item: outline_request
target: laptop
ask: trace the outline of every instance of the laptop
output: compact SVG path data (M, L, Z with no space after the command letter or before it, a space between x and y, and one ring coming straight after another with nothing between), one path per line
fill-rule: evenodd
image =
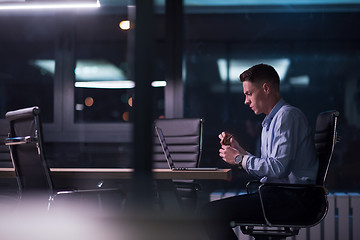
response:
M174 163L173 161L164 136L162 131L160 127L155 126L155 129L164 154L170 169L176 171L187 171L185 170L194 171L215 171L219 169L217 168L203 168L185 167L175 167Z

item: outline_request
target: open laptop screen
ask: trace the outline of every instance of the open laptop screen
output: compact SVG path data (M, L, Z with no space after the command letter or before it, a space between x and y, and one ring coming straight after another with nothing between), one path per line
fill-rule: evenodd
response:
M165 157L170 169L175 170L181 170L200 171L214 171L219 169L217 168L194 168L178 167L180 168L175 167L174 163L169 150L162 131L160 127L155 126L155 129L158 136L159 140L160 143L165 156Z

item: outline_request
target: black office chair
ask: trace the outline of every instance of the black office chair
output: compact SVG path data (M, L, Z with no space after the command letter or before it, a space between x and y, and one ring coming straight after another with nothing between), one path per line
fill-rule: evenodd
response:
M9 178L3 177L0 182L0 207L3 206L10 206L16 205L16 201L18 197L17 190L17 184L16 180L10 177ZM3 168L12 168L13 166L11 159L9 148L5 145L4 141L8 136L8 124L5 120L0 122L0 167Z
M268 183L258 184L258 190L260 195L263 213L266 224L250 223L234 223L234 226L238 225L243 233L252 236L257 240L264 239L286 239L286 237L294 236L298 234L300 229L311 227L320 223L327 214L328 206L327 196L328 192L324 185L335 145L338 139L337 132L337 123L339 112L334 110L320 113L317 118L315 136L315 147L319 162L319 167L316 184L310 185ZM303 218L299 219L292 217L282 217L287 214L281 212L282 207L278 204L270 199L265 199L261 196L267 195L268 196L275 195L278 193L299 196L299 199L311 199L308 206L308 210ZM249 190L254 183L251 182L248 184Z
M9 149L4 143L6 137L7 139L8 135L8 131L9 127L8 128L8 124L5 120L0 122L0 167L5 168L13 167L11 160Z
M19 189L19 195L21 200L27 197L37 197L46 201L49 207L58 197L69 199L85 199L92 194L92 199L96 193L95 200L102 194L110 193L121 199L119 206L123 205L125 197L124 193L119 189L91 189L87 190L69 189L61 190L55 189L53 183L49 168L45 157L43 143L43 137L40 116L40 110L37 106L8 112L4 115L10 124L10 128L9 137L5 139L5 144L10 147L11 158L15 171Z
M176 167L199 167L202 150L202 142L203 120L198 118L184 118L182 119L160 119L155 121L154 125L162 129L164 135L172 157ZM197 205L197 192L202 187L194 180L173 180L178 194L181 200L185 210L194 210ZM155 132L154 141L153 168L169 168L158 139Z

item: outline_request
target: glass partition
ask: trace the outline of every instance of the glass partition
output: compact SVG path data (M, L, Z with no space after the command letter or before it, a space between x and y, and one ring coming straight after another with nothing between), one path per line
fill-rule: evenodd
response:
M83 44L79 43L77 47L76 56L74 91L75 104L74 108L75 112L74 123L117 123L130 121L130 112L132 105L134 82L127 76L126 47L126 41L120 41L117 43L109 44Z
M217 136L222 130L231 131L245 148L252 153L258 152L259 137L263 116L255 116L249 107L244 105L244 96L239 76L242 71L258 63L266 63L275 67L281 78L281 92L284 99L291 104L300 108L306 115L314 130L316 117L319 112L334 109L340 110L339 134L343 139L336 147L327 182L331 190L354 191L359 188L360 178L354 169L358 168L358 161L360 141L359 106L360 76L359 67L360 62L359 31L349 31L349 26L359 26L359 3L344 3L336 6L326 3L315 6L310 3L304 5L293 3L273 4L257 6L237 4L203 4L197 5L192 1L185 1L186 70L184 103L185 107L184 116L189 117L203 117L205 121L202 165L229 167L218 157L219 141ZM248 177L244 172L234 168L234 180L227 184L229 188L244 187Z

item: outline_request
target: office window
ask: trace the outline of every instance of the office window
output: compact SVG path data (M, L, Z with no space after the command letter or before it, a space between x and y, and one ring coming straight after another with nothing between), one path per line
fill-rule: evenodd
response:
M74 123L123 123L132 121L135 83L132 74L133 48L134 43L132 40L135 33L133 29L127 30L121 29L122 23L130 17L127 15L115 15L91 17L87 16L83 17L78 17L76 28L76 35L74 55L75 60L74 71L74 81L73 85L74 89ZM159 42L156 46L154 66L154 75L149 77L146 81L151 81L153 87L154 97L154 101L148 101L153 104L154 114L158 118L164 115L164 88L166 84L164 81L163 44ZM91 28L83 27L82 23L87 24L92 23Z
M131 122L133 113L134 90L135 84L130 76L128 66L126 59L126 50L122 47L115 44L109 44L99 45L93 44L89 45L85 44L78 47L75 70L74 95L74 99L75 123L110 123ZM160 117L164 115L164 88L166 84L161 76L164 72L156 74L158 77L152 81L154 101L153 108L155 117ZM120 43L119 45L124 45L127 43Z
M75 78L74 87L75 99L74 104L75 116L74 123L103 123L126 122L130 121L133 97L133 90L134 84L128 75L128 70L126 58L126 42L121 42L101 45L96 43L92 44L78 44L76 52Z

